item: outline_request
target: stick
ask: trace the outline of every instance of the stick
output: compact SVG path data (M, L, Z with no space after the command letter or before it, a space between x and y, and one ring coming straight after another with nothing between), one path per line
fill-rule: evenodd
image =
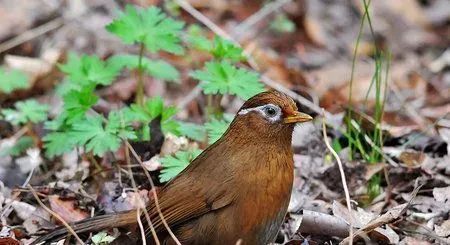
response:
M293 0L277 0L277 1L267 4L262 8L254 14L249 17L244 21L238 25L236 27L233 33L233 35L237 40L241 40L243 34L251 27L260 21L273 12L277 10L286 4L291 2Z
M352 245L353 243L353 219L350 196L347 185L345 174L344 172L342 163L338 155L333 149L330 145L328 139L326 131L326 124L325 126L326 117L327 116L323 115L322 128L323 135L325 144L328 149L332 154L336 160L338 164L342 182L344 190L346 201L347 206L349 213L349 244Z
M155 206L157 210L162 222L175 243L178 245L182 245L179 241L174 234L166 221L162 212L159 205L159 200L157 196L156 191L154 194L154 198ZM128 148L132 153L135 158L141 166L143 168L145 175L146 175L153 190L155 190L155 186L147 170L144 166L140 158L132 147L129 143L128 141L125 141Z
M58 219L66 228L76 239L80 244L84 245L84 243L79 237L69 224L58 214L53 211L42 203L42 202L35 191L31 185L28 185L28 187L36 200L43 209Z
M0 53L2 53L23 43L31 40L48 32L56 29L60 27L64 24L64 19L63 17L59 17L39 26L33 29L28 30L24 32L20 35L13 38L1 44L0 45Z
M181 110L183 109L193 100L202 92L202 88L199 83L195 88L191 90L189 94L187 95L179 102L177 107Z
M136 215L137 213L137 221L141 232L141 236L142 244L145 245L146 245L145 231L141 220L140 217L140 207L138 207L137 210ZM159 243L159 241L158 241L155 243Z
M126 147L125 154L126 158L128 167L128 173L131 180L132 185L138 199L137 212L137 221L139 225L140 230L144 237L145 238L145 231L142 225L142 222L140 218L141 199L138 193L136 184L134 179L130 161L129 149L127 148ZM151 221L150 217L146 208L144 208L144 214L147 221L154 240L156 244L156 245L160 245L160 242ZM144 239L143 239L144 242L146 240ZM125 142L128 143L128 141Z

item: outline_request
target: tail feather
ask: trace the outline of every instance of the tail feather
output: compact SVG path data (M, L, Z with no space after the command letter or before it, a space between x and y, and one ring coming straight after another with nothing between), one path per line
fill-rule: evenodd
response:
M103 215L82 220L76 223L70 224L71 228L78 234L79 233L91 232L113 227L121 227L126 226L132 224L136 222L136 210L119 213ZM30 245L46 244L56 240L61 239L69 233L68 229L65 227L60 227L41 237L35 241Z

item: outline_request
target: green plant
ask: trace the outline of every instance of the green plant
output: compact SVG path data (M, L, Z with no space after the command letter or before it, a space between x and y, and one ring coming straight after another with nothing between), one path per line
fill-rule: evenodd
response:
M116 54L105 60L93 55L78 55L70 52L66 63L57 65L65 75L64 81L56 87L56 92L62 99L62 109L52 120L48 120L48 106L40 104L33 100L18 102L12 108L2 109L0 115L14 125L26 124L30 129L31 123L44 122L44 127L48 132L43 138L46 157L52 158L77 149L95 163L94 155L101 157L107 153L117 151L124 140L149 140L149 122L161 116L161 127L164 134L171 133L179 136L183 135L195 140L211 144L224 133L232 118L224 114L220 107L220 102L223 96L234 96L245 99L265 89L259 79L259 74L251 71L238 63L246 60L243 50L232 42L217 36L211 40L206 37L206 32L198 26L193 25L183 34L184 23L170 18L157 7L151 7L146 9L138 8L129 5L107 26L106 30L120 38L127 45L139 45L139 54ZM204 124L198 124L181 122L173 118L179 109L166 103L160 96L144 99L143 80L144 75L170 82L179 83L180 73L173 65L156 57L161 51L176 55L183 55L185 48L192 48L210 55L212 59L205 63L203 67L190 73L191 77L198 79L203 92L207 97L207 111ZM125 69L136 73L138 84L136 91L135 103L110 112L97 111L97 103L102 100L96 92L99 87L110 86ZM162 172L161 180L166 181L173 177L201 152L200 150L181 152L163 158L162 163L165 168ZM0 68L0 91L8 93L16 89L28 86L28 77L19 71L5 71ZM16 156L30 146L30 140L36 144L40 140L33 137L23 136L3 153ZM151 54L151 58L146 56L146 51Z
M179 111L176 107L172 106L164 106L164 102L161 97L157 96L148 100L141 106L137 104L132 104L129 109L125 111L125 112L129 118L133 118L143 124L142 139L149 139L149 133L148 122L149 122L159 116L161 116L161 128L164 134L171 133L178 135L180 134L179 129L179 123L171 118Z
M95 234L91 239L94 244L97 245L104 244L108 244L115 240L115 238L114 237L109 235L105 232L100 232L96 234Z
M259 73L248 71L242 68L238 68L230 63L229 61L223 60L221 62L215 61L207 62L203 71L196 71L191 74L191 76L201 81L201 85L205 94L220 94L222 95L227 94L236 95L242 99L246 99L259 92L263 91L262 85L259 81Z
M257 93L262 92L264 88L259 78L259 74L246 69L237 67L234 63L241 61L246 60L242 48L238 47L230 41L224 39L220 37L216 36L210 44L202 38L200 38L194 34L190 34L190 41L195 40L196 47L200 47L200 50L206 51L212 54L214 59L206 63L203 69L192 72L191 76L199 81L204 93L208 95L207 104L207 118L221 116L222 113L219 105L223 95L235 95L243 99L247 99ZM199 33L198 29L196 32Z
M367 20L372 36L375 40L375 37L369 12L369 3L364 0L364 10L356 43L353 56L350 84L348 108L346 119L347 130L345 133L349 143L349 158L354 159L356 153L359 153L366 162L370 164L377 163L383 160L383 156L380 152L383 146L383 138L381 124L383 118L384 108L386 97L389 70L391 57L389 52L384 53L378 49L374 42L375 50L375 72L367 92L364 107L367 107L368 95L372 88L375 88L374 128L373 132L365 132L361 126L362 118L361 112L358 119L352 119L355 113L352 102L352 95L353 81L359 44L361 39L362 32L365 20ZM381 176L377 173L368 183L368 194L372 199L381 193L381 188L379 185L381 181Z
M167 156L161 159L161 165L165 168L163 169L162 169L159 177L161 182L165 182L171 179L179 173L185 168L189 165L189 163L199 155L202 151L200 150L193 150L191 151L180 151L175 154L175 156Z
M205 124L205 127L208 133L208 144L212 144L218 140L224 133L230 124L232 119L232 117L228 116L226 116L222 119L212 118L210 121Z
M161 50L178 55L184 54L184 50L181 44L180 36L184 23L168 17L157 7L151 7L147 9L138 9L130 5L126 5L125 12L119 12L118 17L110 24L105 28L110 32L116 35L120 38L127 44L131 44L138 43L140 46L137 62L138 84L136 98L136 103L139 105L143 105L144 101L144 94L142 74L145 66L144 61L144 47L151 52L155 53Z
M26 74L19 70L14 70L6 71L4 68L0 67L0 92L8 94L18 89L24 89L29 87L28 77Z
M0 114L3 114L5 120L9 122L14 125L24 124L28 122L35 123L41 122L47 120L48 106L40 103L35 100L30 99L30 100L15 102L15 109L2 109Z

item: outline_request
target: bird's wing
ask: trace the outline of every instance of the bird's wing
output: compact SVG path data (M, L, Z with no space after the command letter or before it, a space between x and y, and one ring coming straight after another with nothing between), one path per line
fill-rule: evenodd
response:
M228 205L233 201L233 197L224 193L218 193L214 196L205 194L209 193L201 190L195 191L186 187L183 194L178 193L180 192L172 193L169 190L159 197L159 206L165 220L170 227L172 227L207 213L224 207ZM159 213L155 205L151 205L151 216L152 224L156 231L165 230L165 228L163 224Z
M205 151L179 175L173 180L166 185L158 195L160 209L167 224L171 227L178 225L209 212L225 207L235 200L235 193L232 187L232 176L216 163L212 164L212 160L207 157L216 154L205 154ZM151 218L152 224L157 233L166 229L162 221L154 201L150 201L151 205L148 205L148 210ZM146 233L149 234L150 231L147 225Z

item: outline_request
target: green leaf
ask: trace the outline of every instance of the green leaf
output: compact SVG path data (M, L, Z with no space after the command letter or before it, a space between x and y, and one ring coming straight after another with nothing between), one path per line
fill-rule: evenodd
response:
M244 69L236 67L227 61L224 60L220 62L216 61L207 62L205 66L204 70L192 72L191 76L201 81L201 85L205 94L227 94L236 95L243 99L247 99L260 92L264 91L263 86L259 80L259 76L257 73L248 71Z
M187 43L195 49L209 52L213 49L213 45L212 41L205 37L205 32L199 25L193 24L188 27L187 32L186 39Z
M63 98L64 104L63 106L67 115L67 120L69 124L79 119L84 116L86 111L88 111L91 107L97 103L98 98L93 92L93 88L88 86L79 91L73 90L67 93Z
M180 128L179 126L180 134L189 138L193 140L199 141L201 142L205 140L206 136L206 128L201 125L200 125L193 123L183 122L179 122Z
M36 100L30 99L29 100L16 102L15 105L15 109L4 109L0 112L4 115L5 119L15 125L23 124L29 122L37 123L46 120L49 107L46 105L38 103Z
M120 147L121 141L121 137L132 139L136 139L136 136L129 126L126 125L122 126L120 115L116 113L111 113L105 126L103 122L104 118L101 116L93 116L85 117L84 120L77 120L72 126L75 139L77 144L81 146L85 146L86 151L92 151L96 155L103 156L105 152L110 151L114 152Z
M73 133L69 132L53 132L51 133L46 135L43 139L44 143L44 147L46 150L45 155L50 158L55 157L53 156L61 155L65 153L70 152L74 149L76 145L76 141L75 136Z
M62 97L72 90L76 90L77 91L81 90L82 86L79 84L66 79L61 83L57 85L55 89L56 93L57 94Z
M274 30L278 32L284 32L291 33L295 31L296 29L295 24L284 14L278 14L275 19L275 20L270 23L270 29Z
M246 58L243 54L243 49L237 46L232 42L228 40L226 40L218 36L215 36L214 43L214 47L211 51L211 52L217 60L218 59L226 59L237 62L240 61L246 60Z
M79 145L85 145L86 151L92 151L95 155L102 156L108 150L112 151L116 151L120 146L121 141L119 137L112 133L105 130L101 116L91 116L93 117L88 117L84 120L80 120L74 123L73 126L74 135L76 135L76 143Z
M19 70L12 70L8 72L4 70L4 69L0 67L0 92L2 92L8 94L18 89L23 89L28 88L30 84L29 84L28 80L29 80L28 76L23 72Z
M142 60L142 64L144 71L148 73L149 75L163 80L175 82L179 82L179 73L177 69L170 64L164 61L158 60L154 60L143 57ZM121 70L124 67L134 70L134 69L138 69L139 60L139 56L136 55L121 54L115 55L108 60L108 64Z
M90 238L95 245L106 244L108 244L115 240L115 237L109 235L105 232L100 232Z
M127 44L132 44L136 42L144 44L150 52L156 52L162 50L175 54L183 54L184 50L180 43L181 43L180 37L184 24L183 22L175 20L166 16L159 8L153 6L146 9L137 9L131 5L127 5L124 12L119 12L117 18L105 28L110 32L118 36Z
M212 118L212 120L206 123L205 122L205 127L207 130L208 139L208 143L211 144L215 143L225 132L229 126L231 122L231 120L227 119L221 119L221 120L214 118Z
M174 177L187 167L191 161L197 157L202 151L197 149L198 150L186 151L180 151L175 154L175 156L167 156L163 158L160 160L163 167L165 168L161 170L159 177L161 182L165 182L168 181Z
M339 153L342 149L342 147L340 143L338 138L337 138L333 139L333 140L331 144L332 148L334 149L336 153Z
M171 119L178 111L177 107L171 106L164 106L164 102L162 98L158 96L151 98L145 102L144 106L140 106L136 104L132 104L130 107L131 111L129 112L135 120L139 121L144 124L144 131L148 133L149 128L147 124L152 120L157 117L161 115L161 128L164 134L166 134L169 132L179 136L179 123L176 121Z
M47 129L58 130L58 132L54 132L47 135L44 139L46 151L46 156L51 157L72 151L76 145L85 147L86 151L92 151L96 155L102 156L107 151L116 151L120 145L122 139L135 139L137 138L131 126L131 121L126 118L121 111L113 111L109 114L107 122L104 122L104 118L101 116L91 116L87 117L83 115L72 121L71 124L67 124L66 120L66 116L63 115L50 122L45 125Z
M70 125L67 121L68 118L67 111L64 111L57 116L57 117L50 121L46 121L44 124L44 128L53 131L58 131L62 130L64 131L70 129Z
M124 115L122 111L113 111L109 113L108 118L108 122L105 127L106 131L115 133L118 136L123 139L129 139L133 140L137 139L136 135L131 125L132 121L125 115Z
M69 80L75 83L82 85L90 85L94 87L99 84L104 85L108 85L112 83L115 78L119 73L120 70L113 66L109 65L105 62L101 60L96 56L92 55L93 56L83 55L81 58L74 54L70 54L67 63L59 65L60 70L64 72L68 75Z

